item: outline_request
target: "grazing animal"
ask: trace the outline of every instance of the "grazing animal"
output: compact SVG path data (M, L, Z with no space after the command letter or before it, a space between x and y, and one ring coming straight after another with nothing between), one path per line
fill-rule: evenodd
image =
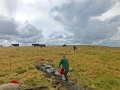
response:
M45 47L47 45L43 44L32 44L32 46L37 47L35 46L40 47Z
M19 47L19 44L11 44L11 46L18 47Z
M66 47L66 44L65 44L63 45L62 46L62 47Z

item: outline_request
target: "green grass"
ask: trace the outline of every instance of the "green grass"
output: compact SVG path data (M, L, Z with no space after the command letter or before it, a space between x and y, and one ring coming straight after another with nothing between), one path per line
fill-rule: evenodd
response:
M18 67L15 71L17 74L21 74L27 72L27 70L26 69L22 67Z

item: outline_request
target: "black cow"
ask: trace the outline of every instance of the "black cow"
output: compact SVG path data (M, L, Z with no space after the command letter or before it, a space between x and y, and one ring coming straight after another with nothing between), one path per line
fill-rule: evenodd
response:
M37 47L35 46L40 47L45 47L47 45L43 44L32 44L32 46Z
M37 47L35 46L39 46L39 44L32 44L32 46Z
M63 45L62 46L62 47L66 47L66 44L65 44Z
M18 47L19 47L19 44L11 44L11 46Z
M43 44L39 44L40 47L45 47L47 45Z

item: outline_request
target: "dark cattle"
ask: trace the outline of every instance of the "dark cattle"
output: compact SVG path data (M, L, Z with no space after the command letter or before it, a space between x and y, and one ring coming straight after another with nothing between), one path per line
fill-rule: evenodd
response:
M11 44L11 46L18 47L19 47L19 44Z
M32 44L32 46L37 47L35 46L40 47L45 47L45 44Z
M66 44L65 44L61 47L66 47Z
M39 46L39 44L32 44L32 46L37 47L35 46Z
M39 44L40 47L45 47L47 45L43 44Z

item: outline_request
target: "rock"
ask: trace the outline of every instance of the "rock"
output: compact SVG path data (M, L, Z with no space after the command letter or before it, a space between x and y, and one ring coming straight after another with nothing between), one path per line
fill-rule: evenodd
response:
M20 88L19 84L8 83L6 84L0 85L0 90L20 90Z

